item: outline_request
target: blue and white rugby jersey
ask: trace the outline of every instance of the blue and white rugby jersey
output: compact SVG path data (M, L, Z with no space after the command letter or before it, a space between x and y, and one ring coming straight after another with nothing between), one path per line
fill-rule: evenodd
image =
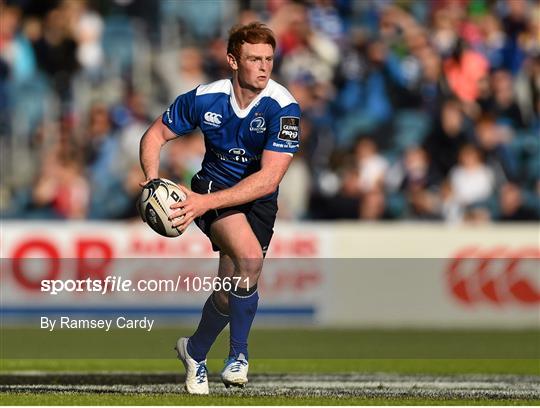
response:
M244 109L240 109L236 101L231 80L225 79L205 85L200 85L195 89L178 97L162 116L163 123L173 132L178 135L186 134L199 127L204 135L206 151L202 165L202 169L199 173L200 177L228 187L232 186L260 169L260 163L263 150L268 150L293 154L299 149L299 132L300 109L298 103L286 89L271 79L264 90Z

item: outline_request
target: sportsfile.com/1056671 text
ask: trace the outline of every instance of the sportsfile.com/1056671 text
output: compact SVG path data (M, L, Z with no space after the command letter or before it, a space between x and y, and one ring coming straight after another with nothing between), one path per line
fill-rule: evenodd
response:
M56 295L63 292L93 292L103 294L118 292L198 292L202 291L207 292L224 290L226 291L235 290L239 287L249 287L249 278L237 277L226 277L224 278L216 277L183 276L179 275L174 279L140 279L135 281L118 276L108 276L104 279L75 279L57 280L46 279L41 281L41 292L49 293L51 295Z

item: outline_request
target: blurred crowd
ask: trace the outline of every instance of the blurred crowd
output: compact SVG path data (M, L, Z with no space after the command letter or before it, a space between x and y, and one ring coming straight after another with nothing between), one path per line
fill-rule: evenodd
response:
M279 39L273 78L287 86L302 108L301 147L280 187L279 217L287 219L438 220L453 222L526 221L540 219L540 0L133 0L0 0L0 210L3 218L34 219L129 219L137 216L135 205L143 178L138 161L138 142L149 125L178 95L200 84L230 76L225 59L227 32L232 25L257 20L267 22ZM198 169L205 151L201 135L196 132L168 144L162 154L162 176L186 184Z

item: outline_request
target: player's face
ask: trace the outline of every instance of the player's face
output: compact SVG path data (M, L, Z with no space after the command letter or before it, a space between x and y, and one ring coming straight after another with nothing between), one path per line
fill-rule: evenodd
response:
M244 43L241 48L241 53L239 61L233 58L233 62L229 59L232 68L238 72L238 80L241 86L255 90L261 90L265 88L270 78L273 67L273 50L271 44L256 44Z

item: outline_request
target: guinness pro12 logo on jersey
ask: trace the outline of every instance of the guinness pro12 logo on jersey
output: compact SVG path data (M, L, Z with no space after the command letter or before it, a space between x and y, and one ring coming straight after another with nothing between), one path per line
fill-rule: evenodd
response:
M292 143L294 142L297 143L299 142L299 118L290 116L289 117L285 116L280 118L280 130L278 135L278 139Z

